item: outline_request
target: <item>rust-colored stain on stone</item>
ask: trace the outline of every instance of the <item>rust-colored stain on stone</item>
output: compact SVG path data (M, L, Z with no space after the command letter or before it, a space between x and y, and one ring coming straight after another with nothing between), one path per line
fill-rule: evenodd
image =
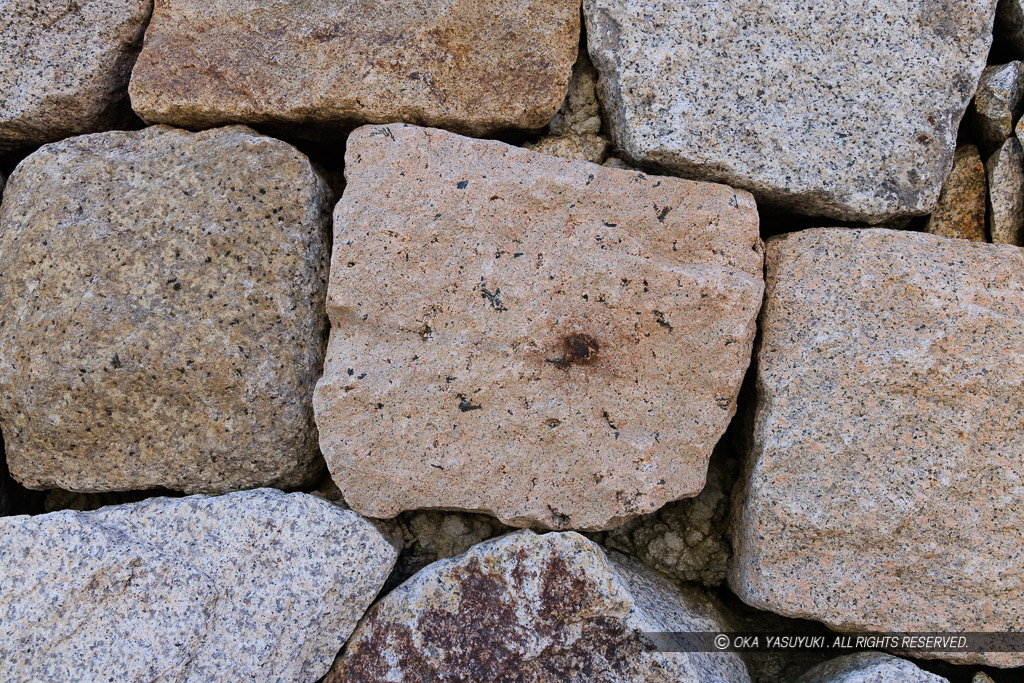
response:
M574 533L538 536L530 532L520 532L476 546L465 555L431 565L372 608L337 660L325 683L348 683L391 680L472 683L483 681L554 683L605 681L647 681L654 683L684 680L682 672L721 676L712 680L747 682L745 669L734 655L711 656L706 662L687 662L687 655L661 655L644 635L642 624L662 623L666 629L682 629L689 625L679 619L684 614L711 627L705 614L690 614L698 602L635 564L624 564L606 556L599 546ZM654 602L636 600L630 590L642 585ZM649 613L651 606L665 611Z
M406 121L480 135L506 129L537 129L547 124L558 110L566 93L580 33L579 0L440 0L430 3L402 0L383 3L373 1L265 3L261 0L162 0L158 2L129 86L133 108L144 120L196 128L235 123L277 125L304 137L332 135L355 124Z
M361 127L348 140L345 195L335 210L335 240L327 307L333 326L323 375L314 398L322 452L348 503L361 514L388 518L408 509L439 508L489 512L511 525L600 530L702 490L709 455L733 415L739 386L749 362L763 286L756 212L751 195L726 187L568 161L506 145L408 125Z

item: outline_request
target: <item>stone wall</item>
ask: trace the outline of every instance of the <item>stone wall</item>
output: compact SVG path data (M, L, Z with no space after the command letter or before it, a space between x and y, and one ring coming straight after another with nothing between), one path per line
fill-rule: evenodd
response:
M605 0L263 2L253 0L0 0L0 680L359 681L953 681L1016 681L1024 674L1024 647L1002 651L878 648L759 651L672 651L682 633L756 632L786 635L1024 632L1024 121L1024 10L1017 0L837 0L831 3Z

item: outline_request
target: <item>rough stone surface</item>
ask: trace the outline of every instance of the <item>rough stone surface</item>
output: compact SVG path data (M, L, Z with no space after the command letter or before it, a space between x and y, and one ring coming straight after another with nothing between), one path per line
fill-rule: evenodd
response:
M994 32L998 42L1012 53L1014 57L1024 58L1024 0L999 0L995 21Z
M647 566L677 581L700 583L706 586L717 586L724 581L731 552L730 545L725 535L729 509L729 496L736 472L736 460L727 452L717 449L709 464L706 484L698 496L670 503L653 514L642 516L603 534L597 540L607 547L634 555Z
M990 237L993 243L1001 244L1024 245L1024 149L1017 137L1010 137L985 163L989 191L987 211Z
M600 90L608 125L618 149L634 162L752 190L762 203L793 212L875 223L902 215L931 213L953 157L958 125L976 88L990 47L995 0L967 0L955 3L932 0L843 0L825 3L784 0L768 3L723 3L718 0L584 0L589 53L601 75Z
M858 653L837 658L821 664L802 676L797 683L949 683L948 679L925 671L912 662L879 652L870 651Z
M750 354L762 289L762 253L753 198L731 188L566 161L492 141L475 140L436 130L394 125L361 128L349 138L346 160L348 187L335 212L334 255L327 303L333 326L323 375L314 398L322 448L332 474L353 509L371 517L392 517L403 510L434 508L489 512L510 525L600 530L702 490L709 454L735 411L736 397Z
M974 133L982 149L987 157L1000 147L1014 132L1014 125L1019 117L1024 89L1024 65L1019 60L1006 64L988 67L983 71L976 94L971 106Z
M602 124L597 96L597 73L588 56L585 46L581 46L569 85L568 92L561 108L549 125L547 134L538 141L525 145L528 149L568 159L575 159L597 163L603 163L610 144L609 140L601 134Z
M633 681L685 683L750 681L742 661L733 653L698 654L658 653L644 631L725 631L724 623L707 597L692 589L683 592L624 555L604 553L603 549L573 532L542 535L521 531L477 545L465 555L431 565L388 595L369 612L332 668L325 683L382 680L588 682L594 681L621 682Z
M314 680L323 675L383 583L396 558L394 550L369 523L350 512L310 496L263 489L216 497L162 498L85 513L71 512L0 518L0 570L5 580L0 596L0 669L31 680L200 681L247 680L255 681Z
M0 416L12 476L31 488L57 487L80 491L131 490L163 487L194 492L268 485L284 488L315 480L322 471L310 397L322 364L329 219L329 190L306 158L289 145L238 127L194 133L156 126L142 131L93 134L47 145L23 161L10 178L0 214Z
M0 5L0 45L4 46L0 66L0 152L36 145L74 135L121 126L130 112L127 95L127 85L153 5L152 0L1 0Z
M757 364L757 410L747 471L734 493L733 555L728 582L746 603L790 616L816 619L838 629L902 631L1016 631L1024 628L1024 589L1019 579L1021 548L1018 513L1022 500L1024 433L1024 250L890 230L813 229L773 238L767 244L767 280ZM1024 664L1022 654L945 654L941 658L1006 666Z
M944 185L935 210L927 221L926 232L943 237L964 239L982 242L986 241L986 213L987 191L986 171L978 150L974 145L965 145L957 148L954 158L953 168Z
M549 122L564 98L578 44L580 28L579 0L443 0L439 2L354 0L341 3L289 2L268 7L264 0L162 0L157 6L129 86L134 109L145 121L204 128L227 123L286 125L292 133L305 136L334 135L353 124L405 121L481 135L508 128L539 129Z

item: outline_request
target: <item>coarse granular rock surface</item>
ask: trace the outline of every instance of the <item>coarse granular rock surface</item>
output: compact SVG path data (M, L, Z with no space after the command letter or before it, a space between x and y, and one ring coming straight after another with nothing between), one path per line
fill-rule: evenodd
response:
M600 530L702 490L709 455L731 418L750 353L762 291L762 249L751 195L723 186L648 175L558 159L494 141L473 140L435 129L393 125L364 127L349 137L346 159L347 189L335 212L335 237L328 305L332 328L324 374L314 397L321 444L330 470L353 510L372 517L391 517L406 509L435 508L487 512L512 525Z
M685 683L750 681L745 666L735 653L658 653L647 632L727 631L716 606L702 593L693 589L681 590L624 555L609 553L574 532L539 535L525 530L479 544L464 555L430 565L375 605L358 627L325 680L330 683L377 680L440 681L629 682L633 681Z
M787 211L874 223L905 215L924 215L933 209L953 155L958 125L976 88L989 50L996 0L969 0L953 3L930 0L842 0L824 3L784 0L768 3L723 3L717 0L584 0L589 52L601 76L599 88L611 134L619 150L633 162L751 190L761 202Z
M0 44L3 56L0 60L0 152L36 145L70 136L118 126L130 115L127 88L131 72L153 4L152 0L3 0L0 4Z
M293 2L268 5L262 0L161 0L157 5L130 84L132 107L146 121L201 128L228 123L269 124L303 137L333 136L352 124L404 121L482 135L509 128L538 129L548 124L563 101L580 38L579 0L442 0L438 2L354 0L340 3Z
M1024 65L1019 60L1006 64L988 67L983 71L971 109L973 124L972 130L979 141L979 145L987 157L997 150L1014 132L1014 126L1020 115L1021 105L1024 94Z
M1024 149L1017 137L1013 136L1005 141L1001 147L985 163L989 191L987 208L989 230L991 241L998 244L1024 245Z
M314 680L323 675L383 583L395 561L395 551L370 524L355 514L311 496L262 489L216 497L161 498L84 513L71 511L0 519L0 572L5 578L0 600L0 669L27 680L204 681L243 680L259 681Z
M912 662L879 652L870 651L839 657L819 665L802 676L797 683L949 683L948 679L925 671Z
M925 228L927 232L943 237L964 239L982 242L986 242L986 213L987 191L986 171L977 147L973 145L965 145L957 148L952 169L944 184L936 209L929 218Z
M633 519L621 526L599 535L594 539L606 547L628 553L636 557L647 566L675 580L717 586L724 581L731 552L730 545L725 535L730 502L729 495L736 473L736 463L729 452L717 450L710 460L705 487L696 497L672 502L654 513Z
M1019 532L1024 441L1024 249L887 230L813 229L773 238L767 244L766 289L757 362L757 408L748 470L734 492L733 557L729 584L746 603L789 616L816 619L841 630L883 630L892 632L1019 631L1024 627L1021 538ZM1021 654L947 653L933 655L950 660L1014 666L1024 663Z
M295 487L323 473L310 399L322 363L328 257L329 191L306 157L287 144L238 127L191 133L162 126L139 131L100 133L49 144L23 161L9 179L0 215L0 417L12 476L30 488L58 487L78 491L134 490L162 487L190 492L210 492L263 485Z

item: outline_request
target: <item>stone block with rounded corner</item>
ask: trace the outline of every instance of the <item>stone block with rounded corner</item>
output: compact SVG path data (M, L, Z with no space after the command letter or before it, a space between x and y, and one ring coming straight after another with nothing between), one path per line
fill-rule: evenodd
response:
M649 175L556 158L507 145L409 125L361 127L348 140L345 195L337 207L328 307L333 326L324 370L314 400L323 450L332 474L353 510L374 517L392 517L406 509L435 508L487 512L512 525L598 530L702 491L710 454L734 414L737 394L750 357L763 286L757 212L751 195L724 186Z
M894 632L1017 631L1024 629L1024 552L1019 513L1024 493L1024 249L890 230L813 229L772 238L766 245L766 289L757 362L757 408L747 470L734 492L733 559L728 580L737 594L748 604L792 617L815 619L839 630L878 630ZM918 653L957 661L1020 667L1024 659L1016 653Z
M9 179L0 213L0 417L11 475L28 487L92 491L135 490L162 487L190 492L213 492L264 485L286 488L314 480L322 471L310 398L323 361L330 192L307 158L291 146L240 126L195 133L159 126L139 131L92 134L46 145L20 163Z

